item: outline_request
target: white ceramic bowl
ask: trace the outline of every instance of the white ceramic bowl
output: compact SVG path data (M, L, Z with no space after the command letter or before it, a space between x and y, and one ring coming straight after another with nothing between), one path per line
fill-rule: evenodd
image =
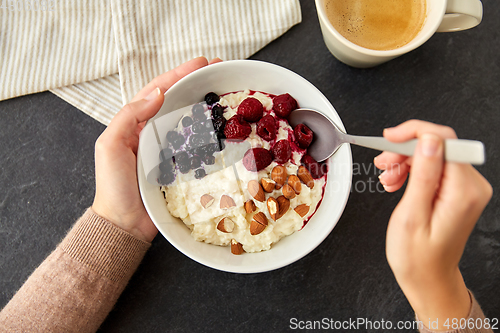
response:
M145 177L140 156L138 160L138 177L140 192L145 206L151 218L161 233L170 243L187 256L200 263L219 270L237 273L257 273L277 269L299 260L318 246L330 233L340 218L349 196L352 176L352 160L350 146L345 144L328 160L329 166L328 179L322 203L315 214L303 229L282 239L268 251L257 253L245 253L241 255L232 255L229 248L195 241L190 234L190 230L179 219L172 217L167 209L163 195L158 187L148 183ZM334 108L320 91L302 77L285 68L265 62L248 60L237 60L219 63L205 67L183 78L166 92L163 106L156 117L203 100L205 94L211 91L222 93L248 89L276 94L289 93L298 101L300 107L306 107L320 110L330 117L339 127L344 130L341 120Z

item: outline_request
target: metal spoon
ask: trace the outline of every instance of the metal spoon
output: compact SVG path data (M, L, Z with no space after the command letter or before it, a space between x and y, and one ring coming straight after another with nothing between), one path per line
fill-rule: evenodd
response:
M333 121L321 112L310 109L302 108L293 111L289 117L289 123L294 127L298 124L303 123L312 130L315 134L312 144L308 147L308 154L312 156L316 161L320 162L326 160L336 152L343 143L350 143L365 147L382 151L388 151L412 157L418 140L416 139L401 143L393 143L382 137L358 136L351 135L344 133L337 127ZM479 141L459 139L445 139L444 143L445 153L445 160L450 162L467 163L478 165L483 165L485 160L483 143Z

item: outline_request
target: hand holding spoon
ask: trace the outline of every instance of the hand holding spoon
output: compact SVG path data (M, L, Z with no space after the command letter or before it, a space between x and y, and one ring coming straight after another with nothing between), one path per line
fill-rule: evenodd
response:
M349 143L382 151L387 151L409 156L413 156L418 139L414 139L403 143L397 143L391 142L383 137L357 136L344 133L338 128L330 118L318 111L310 109L302 108L293 111L289 117L290 124L294 127L298 124L304 124L317 134L308 149L308 153L318 162L324 161L334 154L343 143ZM445 156L445 160L450 162L467 163L478 165L483 165L485 160L483 143L479 141L459 139L444 139Z

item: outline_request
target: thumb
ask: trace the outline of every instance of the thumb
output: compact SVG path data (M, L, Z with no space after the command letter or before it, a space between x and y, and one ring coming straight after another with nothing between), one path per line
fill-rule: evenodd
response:
M414 211L424 215L427 221L432 213L434 199L437 187L439 186L442 176L444 162L443 155L443 141L438 135L428 133L422 135L419 139L413 158L408 184L403 200L408 200L408 204L415 209Z
M124 136L132 135L136 132L138 124L139 124L153 117L160 109L163 104L164 97L159 88L156 88L147 96L143 99L127 104L118 112L109 125L107 130L115 135Z

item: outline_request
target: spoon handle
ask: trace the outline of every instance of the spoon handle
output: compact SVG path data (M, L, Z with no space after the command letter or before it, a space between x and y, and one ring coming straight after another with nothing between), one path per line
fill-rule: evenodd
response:
M467 163L478 165L482 165L485 161L484 146L482 142L473 140L457 139L444 139L445 156L445 160L450 162ZM416 139L401 143L397 143L391 142L382 137L357 136L344 134L344 138L346 142L373 149L384 151L388 151L408 156L412 156L415 150L418 140Z

